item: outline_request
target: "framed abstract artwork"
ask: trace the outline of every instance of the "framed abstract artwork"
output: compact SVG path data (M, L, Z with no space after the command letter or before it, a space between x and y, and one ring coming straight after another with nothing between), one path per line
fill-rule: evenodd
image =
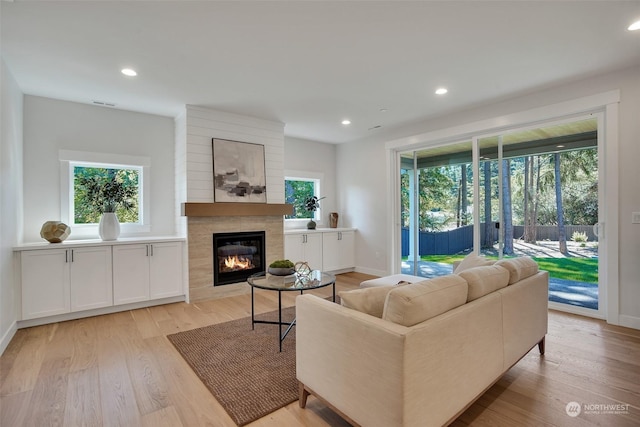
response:
M264 145L212 138L213 158L214 202L234 202L267 203Z

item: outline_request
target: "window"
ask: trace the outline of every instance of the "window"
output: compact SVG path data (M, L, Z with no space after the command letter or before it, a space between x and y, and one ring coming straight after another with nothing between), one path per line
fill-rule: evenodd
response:
M310 219L318 220L321 218L320 209L313 212L305 210L305 201L309 198L315 196L320 198L320 188L321 176L314 177L315 174L297 172L294 177L292 173L285 177L285 203L294 205L294 211L292 215L285 216L285 220Z
M123 236L151 231L149 207L149 182L144 178L150 174L150 161L148 157L61 150L58 157L61 162L61 220L72 227L73 238L95 238L98 234L98 226L101 214L105 206L105 198L90 193L92 189L113 179L120 185L113 190L124 197L126 203L117 205L115 210L120 223Z
M72 208L74 225L81 224L94 224L99 223L101 215L107 205L111 203L99 194L95 196L96 188L104 188L110 190L114 197L122 200L122 202L112 206L121 224L132 223L137 224L141 222L141 206L140 202L141 196L140 186L142 176L142 168L133 166L100 165L94 164L77 164L72 162L70 165L72 169L73 187ZM116 182L119 186L108 185L112 181Z

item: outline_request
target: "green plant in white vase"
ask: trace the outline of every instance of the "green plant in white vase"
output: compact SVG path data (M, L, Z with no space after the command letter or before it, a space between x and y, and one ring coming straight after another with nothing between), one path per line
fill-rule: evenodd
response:
M118 171L114 169L90 168L94 170L84 175L77 176L75 182L77 196L85 203L83 214L93 218L100 213L99 235L104 240L116 240L120 233L120 227L117 212L127 213L137 207L137 197L138 191L137 184L129 182L124 171Z

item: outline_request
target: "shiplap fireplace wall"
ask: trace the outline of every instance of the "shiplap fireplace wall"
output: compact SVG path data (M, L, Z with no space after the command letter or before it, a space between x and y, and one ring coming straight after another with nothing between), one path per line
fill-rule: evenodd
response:
M267 262L284 257L283 216L278 215L190 217L182 215L182 203L213 203L213 183L212 138L217 138L265 145L265 159L267 204L284 204L284 123L276 122L244 116L188 105L175 121L176 136L175 170L176 194L177 200L175 213L178 233L187 237L189 287L191 300L215 296L217 292L212 284L213 270L211 253L212 249L212 233L223 232L264 230L266 234L266 252ZM222 286L227 294L236 285ZM238 285L238 291L244 291L247 285Z

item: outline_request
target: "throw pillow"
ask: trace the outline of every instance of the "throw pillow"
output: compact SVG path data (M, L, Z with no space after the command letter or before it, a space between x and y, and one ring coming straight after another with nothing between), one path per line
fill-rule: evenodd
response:
M459 273L459 276L468 282L468 291L467 302L472 301L492 292L507 286L509 282L509 272L503 267L495 265L472 268Z
M389 321L409 327L417 324L464 304L467 298L467 284L464 279L456 275L447 275L424 281L406 285L394 289L389 292L384 307L382 318Z
M457 274L465 270L476 267L483 266L491 265L495 262L484 257L480 256L474 253L470 253L460 262L453 272Z
M397 288L397 286L375 286L377 287L372 287L340 292L341 304L346 307L352 309L374 316L381 318L383 313L384 304L388 293L392 290Z
M513 284L535 274L539 271L539 266L533 259L527 256L520 257L500 260L495 264L503 267L509 271L510 276L509 281L509 285Z

